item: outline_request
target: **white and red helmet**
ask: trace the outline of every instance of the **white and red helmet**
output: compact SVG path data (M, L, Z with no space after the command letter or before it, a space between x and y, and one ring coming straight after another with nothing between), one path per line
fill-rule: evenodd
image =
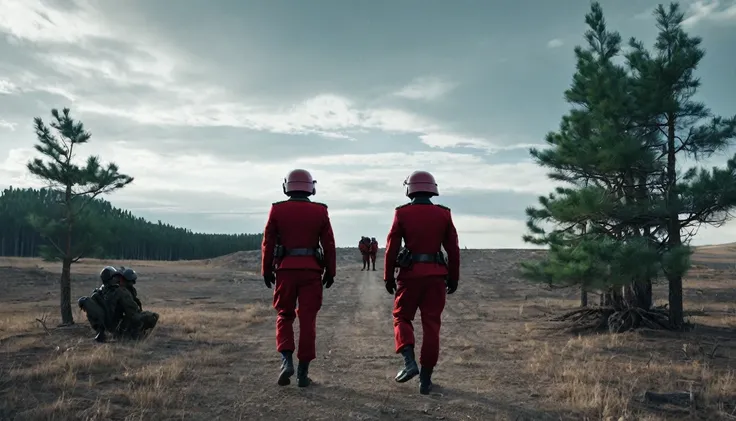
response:
M312 195L316 194L316 181L308 171L303 169L296 169L291 171L283 181L283 192L287 195L293 192L303 192Z

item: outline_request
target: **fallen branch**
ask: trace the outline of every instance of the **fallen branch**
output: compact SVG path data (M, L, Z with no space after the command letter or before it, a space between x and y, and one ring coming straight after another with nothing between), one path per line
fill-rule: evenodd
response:
M695 396L693 392L679 392L659 393L651 391L646 391L644 395L644 400L651 403L670 404L682 406L692 406L695 402Z
M644 309L640 308L628 308L620 309L612 307L586 307L570 311L550 320L556 322L562 322L568 325L568 330L575 332L585 332L608 331L612 333L619 333L640 328L646 328L658 330L669 330L673 329L668 312L665 308Z
M45 321L46 320L46 316L45 315L40 319L38 318L34 319L39 323L46 333L46 334L50 336L51 334L50 330L47 327Z
M713 348L709 354L709 358L712 359L714 359L716 355L716 351L717 351L720 345L717 341Z

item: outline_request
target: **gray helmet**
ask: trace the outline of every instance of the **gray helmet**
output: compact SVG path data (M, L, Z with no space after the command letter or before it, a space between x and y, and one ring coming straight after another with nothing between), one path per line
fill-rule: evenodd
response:
M113 278L115 276L120 274L118 270L115 267L111 266L105 266L100 273L100 278L103 283L104 284L108 284Z
M123 278L129 283L134 284L135 284L136 280L137 280L137 276L136 272L132 269L130 268L126 268L122 273Z

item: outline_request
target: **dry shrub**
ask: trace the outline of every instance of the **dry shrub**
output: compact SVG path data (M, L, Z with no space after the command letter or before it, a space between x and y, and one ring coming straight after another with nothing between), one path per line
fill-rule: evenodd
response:
M152 411L168 408L177 402L178 396L176 392L176 385L186 375L187 371L192 369L191 362L183 357L175 357L158 364L144 366L124 373L124 380L128 381L128 387L125 395L139 412Z
M0 318L0 339L4 339L11 336L26 333L33 330L37 322L34 318L26 314L21 314L5 313Z
M250 303L239 309L223 309L199 307L153 309L159 313L161 323L172 330L171 335L183 335L202 334L206 337L216 337L220 339L227 338L231 335L240 335L245 328L250 324L264 321L271 311L270 307L263 303Z
M574 338L565 343L553 344L537 341L530 341L525 344L534 348L527 369L544 383L547 399L560 407L575 410L604 420L609 417L629 419L664 419L650 415L644 418L638 401L646 390L665 392L686 391L692 388L699 397L698 408L707 411L723 411L733 407L733 401L736 396L736 383L733 370L726 368L716 368L702 361L676 361L647 351L649 344L642 341L636 333L628 334L591 336ZM647 359L637 355L650 355ZM620 351L627 348L626 354Z
M80 349L70 348L62 351L61 355L42 360L38 364L25 368L18 368L10 370L10 376L17 381L41 381L59 386L63 389L74 386L80 377L91 376L125 369L125 362L140 357L141 351L134 348L111 346L100 346L96 347L84 346Z

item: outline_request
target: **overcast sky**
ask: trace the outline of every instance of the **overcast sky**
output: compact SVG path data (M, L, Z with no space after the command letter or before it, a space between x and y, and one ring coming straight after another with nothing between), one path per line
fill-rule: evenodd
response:
M25 173L25 162L34 155L33 117L50 118L50 109L69 107L93 134L92 142L79 151L119 163L122 171L135 177L134 185L105 198L141 216L207 232L261 232L271 202L283 199L280 183L290 169L303 166L318 179L316 200L328 203L339 246L354 245L361 235L375 236L383 244L395 207L406 201L401 182L415 168L434 172L442 195L437 201L451 207L463 247L523 247L524 208L554 187L529 159L528 146L542 143L546 132L556 129L568 107L562 99L574 69L573 47L581 42L589 1L405 0L346 1L342 0L189 0L167 1L0 0L0 186L40 186ZM708 52L701 66L702 97L714 111L728 115L736 112L736 0L684 2L690 30L703 37ZM602 1L611 28L651 44L655 31L651 13L656 1ZM718 229L701 230L696 243L736 241L735 224ZM726 162L724 156L706 164Z

